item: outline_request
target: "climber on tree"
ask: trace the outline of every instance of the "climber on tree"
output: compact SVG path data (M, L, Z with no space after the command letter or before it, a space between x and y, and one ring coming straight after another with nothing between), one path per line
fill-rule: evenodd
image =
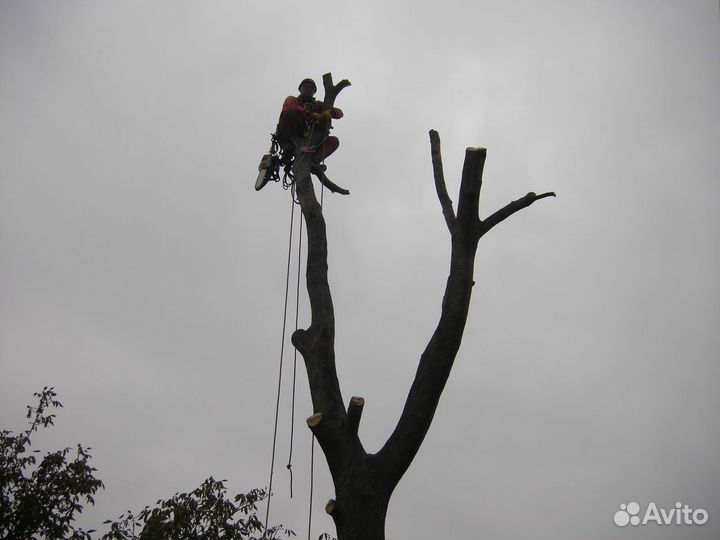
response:
M339 119L343 117L343 112L338 108L334 107L328 111L322 112L323 103L314 98L317 88L315 83L312 79L306 78L300 84L298 88L300 94L296 96L288 96L284 101L277 128L277 137L284 156L294 155L295 149L292 137L305 137L309 134L312 121L316 121L332 119ZM328 136L312 155L313 162L319 164L339 147L339 139L334 136Z
M299 84L299 96L288 96L284 101L270 152L263 157L259 166L259 173L255 186L257 192L270 181L280 181L279 170L281 166L285 169L284 187L289 187L293 180L291 169L295 155L299 151L302 155L301 159L310 156L312 164L310 171L319 178L322 184L335 193L349 194L348 190L344 189L330 181L324 173L326 169L323 161L340 147L338 137L327 135L330 119L341 119L344 115L341 109L334 107L324 111L324 103L313 98L318 88L312 79L306 78ZM285 182L289 176L290 182ZM296 145L302 145L299 149Z

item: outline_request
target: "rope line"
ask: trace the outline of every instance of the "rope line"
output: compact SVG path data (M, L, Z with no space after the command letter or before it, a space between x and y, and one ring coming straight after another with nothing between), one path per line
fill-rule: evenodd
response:
M284 299L284 306L280 355L275 413L273 436L270 473L267 502L264 531L263 536L264 538L268 526L272 493L277 437L280 399L282 382L282 369L283 363L286 328L289 282L293 232L294 212L295 203L293 199L291 208L290 227L288 249L288 254L286 278L286 283Z
M321 191L320 206L322 212L323 206L323 201L324 189L324 185L321 181L320 186L321 184ZM324 161L323 162L324 164Z
M294 435L295 413L296 382L297 368L297 349L294 347L292 388L291 409L290 435L289 454L287 468L290 473L290 497L293 498L293 482L292 467L293 447ZM302 215L300 215L299 223L298 244L297 274L296 291L295 322L295 332L298 328L301 268L302 241L303 223Z

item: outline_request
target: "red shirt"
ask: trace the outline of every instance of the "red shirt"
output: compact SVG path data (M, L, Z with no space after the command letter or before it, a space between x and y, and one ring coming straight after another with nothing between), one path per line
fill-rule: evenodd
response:
M306 112L321 112L323 103L317 100L307 101L304 105L299 96L288 96L285 100L282 107L282 111L293 111L302 114ZM343 117L343 112L338 108L334 107L330 109L331 115L333 119L338 119Z

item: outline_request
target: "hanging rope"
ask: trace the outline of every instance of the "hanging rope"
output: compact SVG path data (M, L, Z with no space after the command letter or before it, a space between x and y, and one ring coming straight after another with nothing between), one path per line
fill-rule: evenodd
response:
M296 381L297 367L297 348L294 349L292 387L291 410L290 435L289 454L287 468L290 473L290 497L293 498L293 486L292 463L294 434L295 412ZM299 223L297 271L296 294L295 319L295 332L298 328L299 314L299 305L301 265L302 242L303 222L302 216L300 216Z
M271 462L265 522L265 532L269 523L270 506L272 495L272 489L274 473L274 465L276 450L280 398L282 381L282 368L283 364L287 314L289 283L291 254L292 248L293 227L295 203L293 199L291 209L290 226L287 263L286 282L284 301L284 306L280 355L275 413Z

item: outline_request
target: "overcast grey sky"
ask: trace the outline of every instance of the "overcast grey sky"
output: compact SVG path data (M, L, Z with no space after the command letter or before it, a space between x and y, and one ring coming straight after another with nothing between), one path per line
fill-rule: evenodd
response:
M268 485L291 196L276 183L257 193L252 189L259 159L267 149L282 101L307 75L319 81L324 72L353 81L335 103L347 113L334 126L342 147L328 162L330 177L353 192L349 197L325 195L331 285L336 306L338 371L344 395L367 398L360 434L369 452L380 447L395 425L422 350L437 320L449 262L449 238L433 186L427 130L440 131L449 192L455 199L465 146L488 147L481 210L483 216L529 191L556 191L559 198L542 200L482 238L476 264L476 285L464 342L426 442L392 499L386 529L390 538L716 538L720 536L719 322L720 20L718 1L479 1L469 2L138 2L1 2L0 20L0 426L21 430L24 406L43 385L55 385L65 406L53 431L36 441L39 448L88 443L106 489L81 519L87 527L198 485L205 477L227 478L234 493ZM306 536L310 437L303 420L312 413L305 374L299 359L293 500L288 497L289 370L285 372L272 519ZM672 508L676 501L707 510L711 519L703 526L615 526L612 514L629 501ZM322 509L333 491L324 462L317 451L313 536L334 528ZM301 325L307 322L305 290L301 291Z

